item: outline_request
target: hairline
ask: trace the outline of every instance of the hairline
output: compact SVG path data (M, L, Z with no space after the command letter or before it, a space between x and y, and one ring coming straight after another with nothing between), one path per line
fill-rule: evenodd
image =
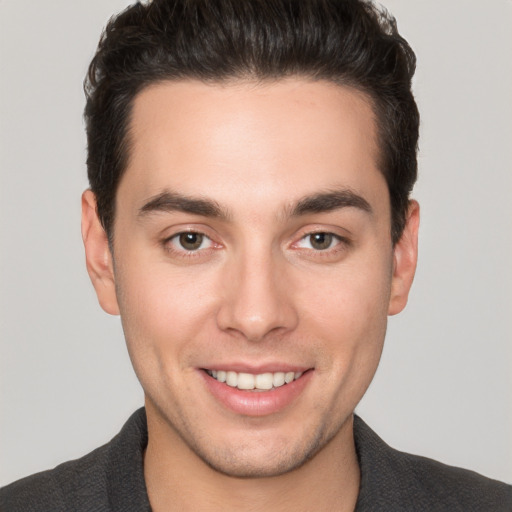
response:
M200 83L212 86L228 87L253 85L257 88L276 84L288 80L299 79L309 83L324 82L346 89L356 94L369 105L373 115L376 154L373 155L376 167L384 177L390 201L391 197L389 184L385 174L384 151L385 138L382 133L382 126L379 103L372 92L366 88L345 77L323 76L317 73L283 73L282 75L268 76L254 72L247 71L224 76L206 78L188 74L177 76L159 77L142 84L130 97L126 107L126 114L123 125L124 131L121 142L123 164L114 191L109 218L109 225L105 225L102 218L100 220L108 239L111 250L113 251L114 235L114 229L116 217L118 192L121 182L128 167L134 144L133 133L133 113L136 100L143 93L166 83ZM394 239L394 227L393 208L391 204L391 228L390 235L394 244L398 241Z

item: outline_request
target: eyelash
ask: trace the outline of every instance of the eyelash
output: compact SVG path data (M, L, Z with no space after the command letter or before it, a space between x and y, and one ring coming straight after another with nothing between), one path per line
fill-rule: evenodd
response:
M222 246L213 241L209 236L199 231L194 231L183 231L176 233L162 241L162 243L166 251L171 254L183 258L194 258L203 256ZM299 251L308 253L317 258L325 258L331 257L339 252L347 249L351 245L351 241L347 238L328 231L313 231L305 234L296 242L290 246ZM188 249L184 247L180 240L180 238L189 235L201 237L199 245L196 249ZM315 249L312 245L312 237L317 235L328 236L328 246L323 249ZM301 247L301 244L308 240L310 247ZM206 242L209 247L201 247Z
M315 252L320 252L320 253L332 251L332 249L342 243L347 243L347 240L333 233L326 231L315 231L317 232L312 232L305 235L297 242L294 245L298 246L300 243L305 241L309 239L309 244L311 247L307 248L307 250L312 250ZM312 238L317 236L327 237L328 246L324 248L316 248L312 247ZM322 240L318 243L322 244ZM333 246L333 242L336 242L334 246Z
M307 259L315 262L333 263L338 261L345 256L344 255L353 245L352 240L346 237L337 234L327 230L320 230L316 231L311 231L303 235L298 241L293 243L292 246L294 248ZM300 246L305 242L311 244L311 238L316 235L327 235L333 238L328 248L322 249L317 249Z
M221 246L215 243L210 237L203 233L198 231L194 231L183 231L176 233L169 237L163 240L162 244L165 250L172 255L175 255L181 258L192 258L204 256L204 254ZM196 235L202 238L200 246L196 249L192 250L188 250L181 245L179 241L181 237L187 235ZM206 240L209 244L209 246L205 248L200 248ZM176 247L179 243L182 247Z

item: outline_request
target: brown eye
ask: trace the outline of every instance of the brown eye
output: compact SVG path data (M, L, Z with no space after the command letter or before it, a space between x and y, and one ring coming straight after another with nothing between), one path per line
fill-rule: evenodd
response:
M179 234L179 243L182 248L188 251L194 251L199 249L203 243L204 235L199 233L187 232Z
M332 244L334 238L333 234L329 233L314 233L309 235L311 247L316 250L325 250L330 248Z

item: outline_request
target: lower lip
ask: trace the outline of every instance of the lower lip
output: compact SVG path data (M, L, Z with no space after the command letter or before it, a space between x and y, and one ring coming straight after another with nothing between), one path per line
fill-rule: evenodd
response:
M220 382L209 375L203 370L200 370L205 382L206 386L214 397L227 408L238 414L255 417L273 414L281 411L293 402L303 391L312 376L313 371L307 371L298 379L277 388L267 391L244 391Z

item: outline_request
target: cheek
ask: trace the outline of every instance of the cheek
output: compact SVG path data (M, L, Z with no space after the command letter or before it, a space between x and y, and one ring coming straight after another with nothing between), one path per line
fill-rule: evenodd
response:
M377 318L386 317L389 302L391 287L391 278L387 265L382 265L378 268L377 264L360 268L354 265L343 267L330 272L329 276L313 276L312 280L307 276L308 282L303 287L303 302L307 303L311 312L327 326L340 323L345 326L343 330L351 330L359 325L363 327L372 324Z
M211 317L212 306L212 287L207 277L202 275L200 287L198 276L186 271L173 269L167 264L157 265L131 262L121 267L116 273L116 286L122 321L129 352L136 370L142 366L167 366L171 364L186 363L182 355L185 350L189 350L200 338L199 333ZM131 272L126 272L122 269L130 268ZM150 269L151 271L144 272L139 269Z
M302 293L303 317L307 319L315 338L319 340L319 345L324 344L323 349L330 351L324 363L330 368L337 366L339 371L346 374L351 367L367 368L370 373L374 371L379 360L385 335L391 282L389 266L391 262L373 261L371 265L346 265L331 273L329 278L318 276L314 283L310 282L304 287L310 293Z

